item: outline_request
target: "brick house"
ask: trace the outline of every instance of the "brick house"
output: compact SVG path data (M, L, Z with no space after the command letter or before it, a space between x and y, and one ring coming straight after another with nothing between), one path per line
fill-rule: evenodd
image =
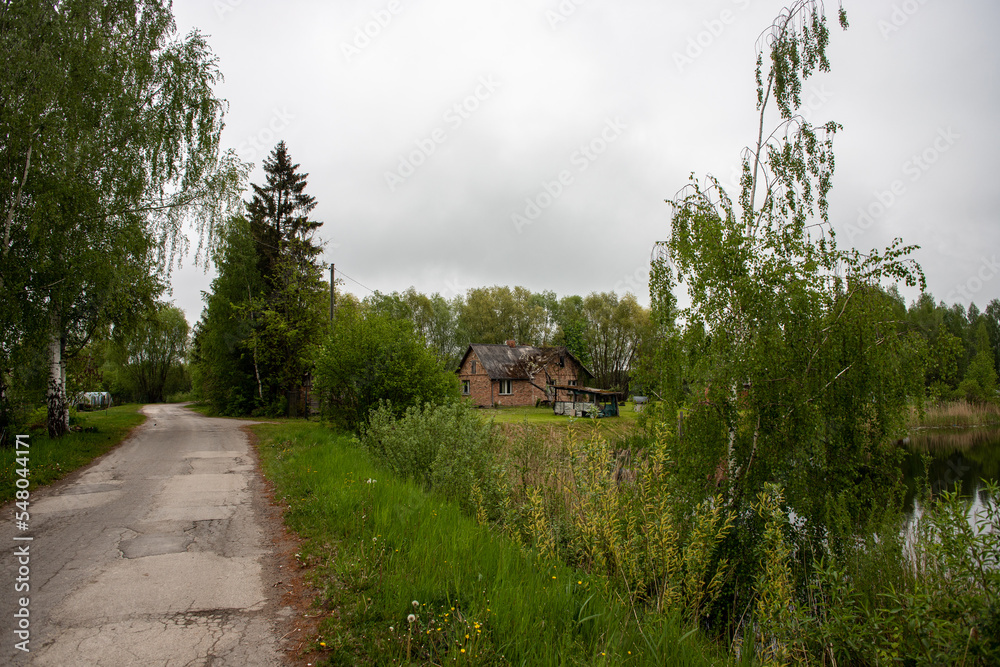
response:
M574 386L588 382L593 379L593 374L573 355L564 347L548 347L542 348L517 344L514 340L504 344L471 344L465 354L457 372L462 385L462 395L472 399L479 407L502 406L534 406L540 401L551 400L554 385Z

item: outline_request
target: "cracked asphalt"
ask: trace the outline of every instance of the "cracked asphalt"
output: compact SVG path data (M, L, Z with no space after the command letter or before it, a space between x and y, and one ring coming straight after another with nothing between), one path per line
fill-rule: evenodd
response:
M67 666L186 665L281 665L283 652L276 628L295 611L280 604L272 532L266 518L262 487L246 435L239 429L248 422L207 418L176 405L144 406L148 419L127 441L93 465L48 488L31 493L29 542L14 542L13 506L8 504L0 530L3 557L0 566L0 614L4 631L0 663ZM30 654L15 649L14 616L18 597L30 596ZM14 593L18 567L14 547L30 544L30 593Z

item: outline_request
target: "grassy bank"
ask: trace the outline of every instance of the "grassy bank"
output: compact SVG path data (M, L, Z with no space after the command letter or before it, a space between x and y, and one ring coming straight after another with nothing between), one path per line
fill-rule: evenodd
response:
M145 420L145 416L139 413L139 405L115 406L106 411L82 412L74 420L73 430L62 438L54 439L48 437L44 430L26 429L29 436L28 465L30 472L31 489L54 482L105 453L124 440L130 431ZM16 468L20 468L16 461L20 454L13 449L0 450L0 464L2 471L0 478L0 503L11 500L15 497Z
M916 408L911 408L908 424L908 428L963 428L981 426L1000 426L1000 405L989 403L976 404L963 401L951 401L938 403L925 407L924 414L920 414Z
M412 484L399 481L373 463L349 436L333 433L317 424L256 425L264 471L276 485L276 494L288 503L286 523L306 540L300 557L308 564L321 595L318 604L324 617L313 647L321 653L321 665L392 664L561 665L725 664L700 638L669 615L646 617L614 595L602 578L582 574L490 531L452 505Z
M574 418L554 414L553 409L549 407L515 407L485 408L480 411L485 418L491 418L498 423L527 423L535 425L549 425L565 428L567 424L573 424L581 428L585 428L589 425L598 422L610 427L619 426L623 427L634 423L640 413L634 411L632 403L624 403L619 406L619 416L593 420L585 418Z

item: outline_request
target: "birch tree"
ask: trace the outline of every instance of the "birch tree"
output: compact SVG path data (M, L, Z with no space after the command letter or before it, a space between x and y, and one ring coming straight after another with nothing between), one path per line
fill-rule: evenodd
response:
M803 81L830 68L826 50L830 36L824 6L820 0L798 0L785 9L759 39L756 67L757 137L743 153L739 193L727 193L715 177L695 178L669 202L673 209L670 234L655 257L651 274L651 299L661 342L677 347L686 327L705 326L706 338L698 380L684 395L679 388L694 377L666 377L663 395L672 399L685 417L679 446L705 465L688 475L708 493L720 485L737 516L752 523L752 504L768 482L786 488L786 500L815 536L826 537L835 526L852 529L869 514L889 505L897 475L894 439L902 429L908 394L919 386L919 364L907 365L908 341L896 327L893 303L883 288L898 281L923 285L923 275L908 254L914 249L897 239L887 250L866 252L838 248L831 223L828 198L835 168L833 137L843 128L834 121L815 126L799 114ZM662 355L674 373L685 373L679 351ZM752 540L760 526L746 525L732 539ZM679 310L675 290L686 289L691 306ZM840 7L838 21L846 30L848 17ZM752 545L744 545L733 553L752 553Z
M193 220L199 239L210 247L225 209L238 205L239 189L247 171L232 152L219 156L219 144L224 106L211 89L221 78L214 55L198 31L178 37L168 1L138 0L108 3L91 0L69 0L60 3L4 2L0 6L0 41L4 45L3 95L0 99L0 166L3 244L0 248L0 293L10 308L2 323L5 340L0 378L5 378L15 349L42 335L47 342L49 363L48 430L55 437L68 429L65 371L66 355L81 347L102 327L127 320L148 307L164 285L157 279L187 245L183 222Z

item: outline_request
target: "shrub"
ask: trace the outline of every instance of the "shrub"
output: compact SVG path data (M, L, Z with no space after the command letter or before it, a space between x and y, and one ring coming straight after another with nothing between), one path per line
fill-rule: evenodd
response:
M363 446L398 475L415 480L424 486L460 503L465 510L472 513L485 507L497 507L494 464L496 447L493 424L483 422L467 402L454 402L438 405L427 404L422 407L410 406L398 419L390 403L383 402L371 414L362 436Z
M384 399L394 416L400 416L407 408L428 403L442 403L459 397L458 377L442 365L410 323L354 307L339 311L330 335L320 351L315 372L315 389L323 405L324 414L333 421L352 430L360 430L372 410Z

